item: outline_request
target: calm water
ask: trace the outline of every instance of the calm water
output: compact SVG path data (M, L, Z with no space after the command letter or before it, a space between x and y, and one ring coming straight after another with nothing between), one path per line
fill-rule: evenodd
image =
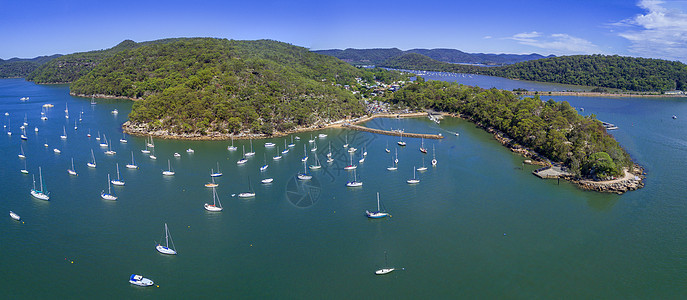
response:
M0 248L1 288L8 298L73 298L76 291L81 298L173 297L178 298L421 298L495 298L675 298L687 296L686 208L684 179L687 162L687 102L681 99L631 99L556 97L621 127L613 133L639 163L646 167L649 176L645 189L621 195L586 192L564 182L541 180L529 174L533 167L521 165L522 160L468 121L445 119L439 127L425 118L372 120L366 125L378 128L403 128L409 132L443 133L445 140L424 142L430 154L419 153L420 139L406 139L408 147L396 147L397 138L336 129L323 130L329 136L316 139L322 167L306 185L293 178L302 169L303 144L308 144L310 133L298 134L302 138L280 162L271 161L277 150L264 148L266 140L252 141L257 154L244 166L236 166L243 146L250 148L249 141L234 141L239 151L227 152L228 142L155 141L156 161L143 155L144 138L128 137L128 144L120 144L121 126L132 106L129 101L100 100L92 107L89 99L69 97L67 86L41 86L16 79L0 80L0 113L10 112L12 136L0 135L1 166L0 175ZM203 186L218 161L222 172L217 189L225 211L209 214L202 205L211 200L211 190ZM107 173L114 175L118 162L125 187L113 187L119 198L115 203L100 199L100 191L107 188ZM49 202L33 199L28 193L40 165L51 198ZM168 224L179 255L163 256L153 248L163 235L164 223ZM375 208L377 191L392 217L384 220L367 220L363 211ZM344 187L353 174L341 169L351 161L359 165L356 173L365 186L355 189ZM126 282L133 272L153 279L159 287L139 288ZM115 156L105 156L95 139L99 131L111 139ZM407 184L414 166L421 166L423 156L429 170L418 175L422 182L414 187ZM404 269L378 277L373 272L385 265L384 251L388 252L388 265ZM246 200L231 196L249 189L249 181L257 197ZM25 113L28 121L28 142L18 138ZM351 159L341 146L346 140L359 150ZM52 103L47 122L39 119L42 104ZM399 171L386 171L398 149ZM168 158L177 175L163 178ZM125 169L133 151L139 170ZM93 148L98 168L85 167ZM79 177L66 174L73 156ZM335 161L331 166L325 162L330 141ZM21 214L23 224L9 218L9 209ZM431 168L432 146L436 148L437 167ZM259 184L266 175L276 179L272 185ZM358 163L363 148L369 152L364 164ZM270 166L265 173L257 170L266 160ZM271 139L282 151L284 139ZM65 102L69 106L70 119L64 119ZM21 144L28 158L18 159ZM20 174L25 162L31 175ZM64 125L68 140L59 139ZM194 155L184 152L189 147L195 149ZM307 151L312 164L314 152Z
M558 84L519 80L515 80L492 76L458 73L423 71L421 76L427 80L437 80L455 82L466 85L477 86L487 89L492 88L507 90L511 91L515 89L523 89L531 91L582 91L589 90L592 88L582 86Z

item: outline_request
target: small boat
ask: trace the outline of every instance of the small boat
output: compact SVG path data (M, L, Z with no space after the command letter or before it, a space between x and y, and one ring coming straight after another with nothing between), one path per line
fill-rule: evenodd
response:
M154 151L154 147L152 152L149 156L150 159L156 160L157 158Z
M148 149L148 145L146 145L146 148L141 150L142 153L147 154L148 154L152 152Z
M264 178L266 179L262 179L261 182L261 183L265 184L269 184L273 182L275 180L272 178Z
M312 147L310 151L312 152L316 152L318 148L317 149L317 145L318 144L314 143L314 147L313 148Z
M221 173L219 168L219 164L217 161L217 167L218 171L217 172L211 172L210 176L213 177L219 177L223 175L222 171ZM212 171L212 169L210 170Z
M10 211L9 214L11 218L15 220L20 221L21 217L17 214L12 211Z
M304 157L300 160L303 162L307 162L308 158L307 153L307 149L305 144L304 147Z
M208 187L209 187L213 188L218 186L218 184L214 182L214 177L211 177L211 182L207 183L203 186Z
M346 185L348 187L360 187L364 184L363 183L362 181L357 181L357 177L356 170L354 170L354 180L352 181L347 182Z
M273 156L273 160L279 160L283 158L283 156L278 153L280 153L278 148L277 146L277 151L275 156Z
M425 154L427 153L427 149L424 146L424 138L421 138L422 140L420 148L419 147L420 152L424 153Z
M331 157L330 156L327 160L327 163L331 163L330 164L334 162L334 159Z
M177 152L176 152L172 155L177 158L181 157L181 155Z
M39 131L38 127L35 127L34 130L36 133Z
M416 184L420 182L420 180L416 178L416 174L415 170L416 172L415 165L413 168L413 172L414 174L413 179L411 179L407 180L407 183L410 184Z
M126 136L123 132L123 136L119 141L122 143L128 143L128 139L127 141Z
M166 222L165 225L165 240L166 242L164 246L159 243L156 246L156 250L161 253L163 254L172 255L176 255L177 253L174 246L173 241L169 232L168 227ZM169 247L170 241L172 242L172 246L171 248Z
M92 105L96 105L96 103L94 99L94 97L92 97L90 104Z
M250 177L248 177L248 192L243 192L238 194L238 197L241 198L248 198L255 197L255 193L252 189L252 187L250 181Z
M260 171L265 171L269 166L266 162L266 157L264 154L264 165L260 167Z
M77 122L75 119L74 125L75 123L74 128L75 131L78 130Z
M115 151L111 150L111 140L109 144L108 142L108 150L106 151L105 152L106 155L115 155L116 153Z
M345 135L345 145L344 143L343 148L347 148L349 145L347 138L347 135Z
M96 141L100 141L101 140L100 133L98 130L98 136L96 137Z
M125 184L125 182L120 179L120 174L118 166L118 163L116 163L117 179L111 181L112 184L118 186L124 186Z
M387 212L381 210L381 208L379 196L379 192L377 192L377 211L371 212L370 211L366 211L366 216L369 218L375 218L373 219L383 218L389 215Z
M375 274L378 275L384 275L392 272L396 269L394 268L389 268L388 265L387 257L387 253L385 250L385 268L380 269L375 271Z
M70 175L74 176L78 176L77 172L75 170L73 156L71 159L71 168L67 170Z
M357 149L353 147L351 147L348 149L348 153L353 153L357 151Z
M19 171L23 174L27 174L30 172L27 169L26 164L26 160L24 160L24 168Z
M293 141L293 136L291 136L291 143L287 146L290 148L291 148L295 147L295 145Z
M348 166L344 167L344 170L352 170L357 168L357 165L353 165L352 162L352 154L350 157L350 164Z
M189 148L185 151L190 154L190 153L194 153L195 151L191 148Z
M398 133L400 133L400 139L398 143L399 146L406 146L406 141L405 143L402 139L402 134L403 132L402 131Z
M284 141L284 150L281 152L283 156L284 155L287 154L289 151L289 149L286 142L286 138Z
M312 135L312 133L309 141L309 143L314 143L315 141L315 140Z
M46 141L43 146L46 148L50 147L49 146L47 142L47 138Z
M214 187L212 188L213 194L213 204L211 204L205 203L204 206L205 209L212 212L218 212L223 210L221 203Z
M65 105L65 118L68 119L69 117L69 112L68 107L66 102Z
M59 148L55 148L53 149L54 153L59 154L61 153L61 150L57 149Z
M390 153L390 149L388 147L388 140L387 143L385 150L386 153Z
M169 159L168 162L168 170L163 171L162 174L166 176L171 176L175 175L175 173L171 168L171 163Z
M317 136L321 139L328 137L327 136L327 134L324 134L322 133Z
M33 183L34 187L33 188L30 192L31 195L36 198L42 200L49 200L49 192L47 192L43 184L42 177L42 171L40 166L39 168L39 169L40 190L36 189L35 181L35 177L34 176Z
M321 169L321 165L319 160L317 156L317 153L315 153L315 163L314 165L310 165L309 168L312 170L316 170Z
M134 158L134 153L132 150L131 154L132 154L131 158L132 157L131 163L126 165L126 168L131 169L138 169L138 167L135 163Z
M422 159L422 167L420 167L415 170L420 171L422 172L427 170L427 166L426 168L424 161L424 156Z
M327 157L330 158L332 157L331 146L331 140L329 143L329 152L327 153Z
M153 281L140 275L134 274L133 273L130 277L129 282L134 285L146 287L147 286L151 286L155 283Z
M60 136L61 139L67 139L66 131L66 127L64 125L63 127L63 135Z
M250 139L251 151L247 153L243 154L245 155L243 156L250 157L255 155L255 151L254 153L253 148L252 139Z
M306 163L305 162L303 163L304 167L304 172L297 175L297 178L301 180L308 180L312 179L312 176L308 174L307 173Z
M271 148L276 146L275 144L271 142L268 142L263 145L267 148Z
M677 119L677 117L678 116L674 115L673 114L672 119Z
M435 148L433 144L433 158L431 162L432 166L436 166L437 164L437 162L435 154Z
M296 140L300 140L301 138L298 136L295 137Z
M101 147L105 148L109 146L107 140L106 136L107 135L103 134L102 142L98 145Z
M117 115L118 114L118 110L116 109L115 109L111 111L112 114Z
M26 158L23 148L22 144L21 146L20 144L20 154L18 154L18 157L22 159Z
M110 182L110 174L108 174L108 191L106 194L104 190L101 192L101 198L105 200L109 200L113 201L118 199L117 198L114 194L112 194Z
M243 157L237 161L237 164L242 165L246 163L247 162L247 158L245 156L245 144L243 147Z
M22 132L20 136L21 139L24 140L28 140L28 139L25 132L25 128L26 127L22 128Z
M361 155L361 159L359 159L359 163L364 163L365 160L366 152L362 152Z
M92 160L92 161L87 163L87 166L91 168L96 168L96 163L93 151L91 148Z
M148 146L146 147L153 148L155 147L154 142L151 134L150 138L150 142L149 140L146 145Z
M238 148L234 146L233 139L233 135L231 138L231 145L227 147L227 150L232 151L236 151L237 149Z

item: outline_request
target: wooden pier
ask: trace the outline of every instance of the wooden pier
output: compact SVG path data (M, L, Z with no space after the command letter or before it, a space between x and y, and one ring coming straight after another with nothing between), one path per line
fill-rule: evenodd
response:
M350 124L345 124L341 127L362 131L380 134L395 136L399 136L416 138L435 139L442 139L445 137L441 135L430 134L410 133L395 131L390 131L370 128L362 126Z

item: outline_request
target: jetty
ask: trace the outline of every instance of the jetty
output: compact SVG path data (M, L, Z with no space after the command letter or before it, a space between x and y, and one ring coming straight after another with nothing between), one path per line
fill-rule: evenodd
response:
M368 132L387 135L396 136L410 137L414 138L437 139L441 139L445 138L441 135L429 134L414 133L410 133L398 131L394 131L375 129L357 125L349 124L344 124L341 126L350 129Z

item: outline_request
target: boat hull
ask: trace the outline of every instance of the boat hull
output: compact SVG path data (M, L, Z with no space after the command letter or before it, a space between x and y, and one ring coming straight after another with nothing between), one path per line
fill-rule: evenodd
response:
M218 212L223 210L223 208L215 206L216 205L208 204L206 203L204 206L205 209L212 212Z
M175 255L178 253L174 250L169 248L158 244L156 247L156 250L161 253L163 254L170 255Z

